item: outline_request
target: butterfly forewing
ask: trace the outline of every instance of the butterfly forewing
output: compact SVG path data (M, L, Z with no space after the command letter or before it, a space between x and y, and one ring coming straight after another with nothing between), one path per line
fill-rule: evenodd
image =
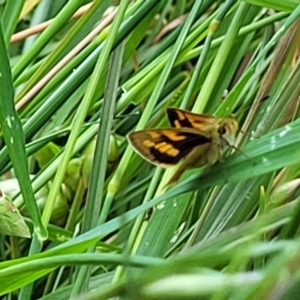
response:
M207 125L211 125L216 123L217 119L210 115L200 114L195 114L188 111L182 110L175 108L168 108L167 111L168 118L170 123L172 127L177 128L189 128L200 129Z
M204 132L197 130L186 128L179 129L161 129L145 130L134 132L129 135L129 140L138 153L144 157L148 161L157 165L166 166L164 167L175 165L184 157L196 147L211 142L209 135Z

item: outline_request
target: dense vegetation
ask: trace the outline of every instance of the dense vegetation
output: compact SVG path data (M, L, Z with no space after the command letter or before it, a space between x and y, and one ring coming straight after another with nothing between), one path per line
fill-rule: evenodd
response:
M118 297L128 299L296 299L300 277L298 265L300 257L299 223L300 207L300 126L299 113L300 77L299 45L300 31L300 5L298 0L268 0L224 1L202 0L120 1L96 0L92 3L79 0L25 1L1 1L0 62L0 116L1 126L0 149L0 236L1 240L0 295L6 299L108 299ZM240 126L235 149L227 151L223 161L210 166L186 171L178 183L164 190L164 186L177 168L165 169L155 167L134 152L126 137L131 131L168 126L166 107L175 107L222 118L233 114Z

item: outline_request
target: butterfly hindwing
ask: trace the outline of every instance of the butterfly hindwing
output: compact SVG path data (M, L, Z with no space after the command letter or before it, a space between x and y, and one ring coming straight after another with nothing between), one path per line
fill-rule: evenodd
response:
M168 118L170 123L172 127L177 128L189 128L200 129L207 125L211 125L215 123L217 119L210 115L200 114L195 114L188 111L182 110L175 108L168 108L167 111Z
M193 149L197 146L211 142L211 138L204 132L197 130L187 128L175 129L161 129L145 130L134 132L129 135L129 140L134 147L138 152L141 155L148 161L157 165L161 165L165 167L175 165Z

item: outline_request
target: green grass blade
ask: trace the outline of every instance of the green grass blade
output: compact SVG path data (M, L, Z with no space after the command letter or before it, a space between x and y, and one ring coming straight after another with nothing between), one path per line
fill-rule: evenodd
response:
M290 12L294 10L299 3L297 0L278 1L266 0L246 0L244 1L254 5L266 7L271 8L276 10Z
M6 1L5 8L2 17L2 27L4 30L4 39L6 43L7 44L8 44L18 22L20 14L25 2L24 0L16 0L18 1L12 0L8 0L10 1Z
M0 52L3 54L0 72L1 75L0 80L0 118L3 134L14 169L19 182L21 191L28 211L30 214L34 227L34 233L39 239L43 240L47 238L47 231L42 222L39 210L37 206L30 181L26 154L25 149L25 140L21 122L14 108L14 91L11 78L11 73L8 55L2 30L0 26Z
M91 173L91 181L89 185L89 192L87 198L87 205L85 211L83 223L82 232L85 232L93 228L97 225L100 213L100 209L106 210L102 203L102 199L104 194L105 185L106 165L108 153L109 140L110 138L116 100L118 83L119 83L120 72L123 56L123 46L122 44L112 53L110 65L110 69L107 80L106 94L105 94L101 116L97 141L95 151L95 158ZM79 290L82 290L83 282L89 282L88 273L88 267L82 267L79 271L77 279L74 285L73 295L77 294ZM96 247L92 247L88 252L93 252Z

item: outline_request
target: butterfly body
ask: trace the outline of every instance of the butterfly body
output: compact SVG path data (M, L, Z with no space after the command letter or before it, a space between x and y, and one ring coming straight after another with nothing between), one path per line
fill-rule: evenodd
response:
M217 161L221 161L224 150L234 143L235 137L238 127L236 120L232 118L216 118L210 115L196 114L175 108L168 108L167 112L170 123L173 128L142 130L129 134L128 139L135 150L144 158L151 163L159 166L166 167L175 165L182 161L181 165L169 182L168 184L177 182L183 172L187 169L203 166L209 164L213 164Z

